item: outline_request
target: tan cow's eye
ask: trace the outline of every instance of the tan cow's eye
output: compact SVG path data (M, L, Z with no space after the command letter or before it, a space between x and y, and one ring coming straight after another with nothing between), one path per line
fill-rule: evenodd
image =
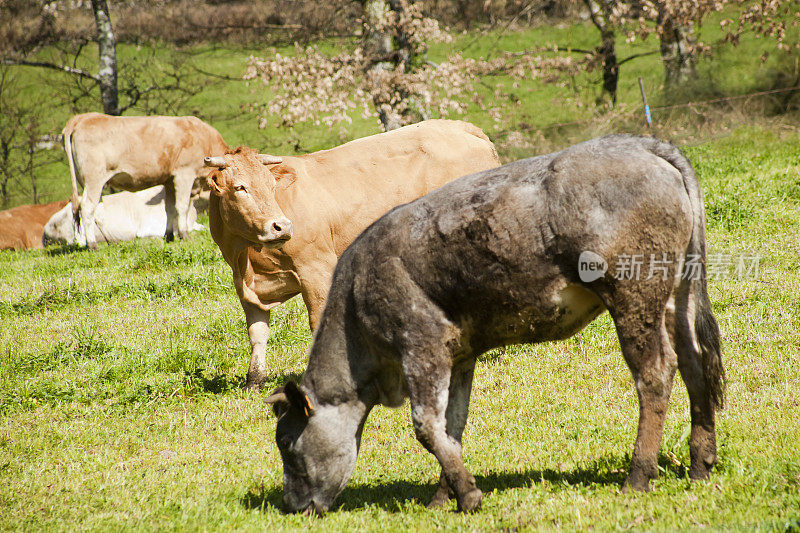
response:
M247 190L246 186L239 184L241 185L237 185L234 187L235 191L242 191L246 192Z

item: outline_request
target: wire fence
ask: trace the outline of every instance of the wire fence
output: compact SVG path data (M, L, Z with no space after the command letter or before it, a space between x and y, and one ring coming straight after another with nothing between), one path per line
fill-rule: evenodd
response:
M656 106L649 106L650 112L659 111L665 111L683 108L689 108L712 105L730 101L734 101L756 97L774 94L796 92L800 93L800 86L789 87L760 91L744 94L675 104ZM593 116L586 118L573 121L557 122L541 126L529 126L521 129L528 131L545 131L590 123L597 120L598 116ZM618 116L634 116L641 113L643 120L645 119L645 113L644 106L633 109L629 109L618 112Z

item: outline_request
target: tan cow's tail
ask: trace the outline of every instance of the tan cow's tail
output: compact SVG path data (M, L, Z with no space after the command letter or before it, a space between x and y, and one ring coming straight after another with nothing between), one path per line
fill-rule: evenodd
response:
M79 206L79 201L78 188L74 158L72 150L72 135L75 129L76 117L72 117L67 123L62 131L63 140L70 173L72 188L72 195L70 200L73 208L73 214L77 217Z

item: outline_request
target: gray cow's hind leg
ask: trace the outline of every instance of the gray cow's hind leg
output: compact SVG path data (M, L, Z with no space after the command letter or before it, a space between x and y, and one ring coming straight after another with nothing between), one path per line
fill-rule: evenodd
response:
M668 310L668 304L675 295L675 279L661 279L655 277L645 280L622 280L603 298L615 324L622 353L631 372L637 393L639 408L638 429L629 471L623 490L650 491L650 481L658 476L658 456L674 375L677 370L677 355L673 346L670 331L671 314Z
M475 365L475 359L470 358L458 364L451 371L449 394L446 415L446 434L461 445L462 436L467 419ZM454 495L447 481L444 470L442 470L437 489L428 505L428 509L440 506L447 502ZM470 474L471 483L475 485L475 479Z
M682 379L686 385L690 403L691 430L690 439L690 463L689 478L697 480L706 478L717 461L715 429L715 412L710 389L703 371L702 357L695 331L695 315L697 308L694 295L690 293L689 284L687 280L682 286L676 301L676 309L674 316L675 345L678 357L678 363Z
M629 473L623 489L650 491L649 481L658 475L657 458L662 439L665 418L673 380L677 367L677 356L671 345L664 323L664 307L666 302L655 302L651 292L650 298L641 297L640 301L647 301L649 310L640 308L638 303L628 306L617 307L612 314L617 330L623 355L632 373L639 402L639 418L637 435Z

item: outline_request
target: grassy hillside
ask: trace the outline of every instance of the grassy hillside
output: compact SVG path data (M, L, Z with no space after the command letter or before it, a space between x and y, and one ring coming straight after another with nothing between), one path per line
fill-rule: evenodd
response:
M681 94L663 92L663 72L656 39L626 43L620 37L617 52L620 61L634 54L652 53L625 63L621 68L618 103L614 112L594 103L599 94L600 72L586 73L551 84L525 79L514 86L511 79L496 75L482 80L477 89L490 95L500 87L500 97L489 98L490 108L480 110L475 104L461 117L480 125L498 145L506 161L562 146L604 133L618 131L645 132L637 77L642 77L652 106L738 95L790 85L798 75L794 58L775 53L773 41L746 36L737 49L720 44L719 14L708 18L698 37L711 46L713 54L700 59L698 81ZM143 81L153 77L164 83L175 83L158 75L179 64L180 84L188 93L175 93L163 102L145 98L126 114L139 114L156 111L168 114L196 114L216 127L231 146L243 144L281 155L326 149L351 139L379 132L376 120L364 120L354 112L352 125L332 127L302 123L291 130L279 127L281 117L268 117L265 128L259 129L260 106L271 100L273 92L259 82L244 83L241 78L250 57L274 54L274 49L203 45L177 50L173 48L119 45L119 62L122 70L136 69ZM457 34L451 43L432 43L428 57L436 63L459 51L467 57L495 57L504 52L517 52L555 45L592 50L598 43L598 32L587 23L546 25L515 31L501 29ZM657 133L663 137L682 140L707 138L725 131L731 125L771 120L772 106L781 95L734 101L735 114L729 103L672 110L653 109ZM18 92L41 108L41 122L51 131L58 132L74 110L64 93L71 82L66 75L40 69L14 67ZM65 198L70 194L69 176L63 151L59 147L40 158L54 161L37 170L41 203ZM96 70L97 51L87 45L77 65L90 71ZM350 40L333 39L316 43L321 50L328 53L353 44ZM80 99L74 111L99 111L99 98ZM32 201L27 190L14 194L8 207ZM497 125L488 112L494 106L503 120ZM294 54L293 46L277 49L282 54ZM796 123L796 117L788 116L782 120ZM766 63L759 58L769 51ZM54 50L42 54L57 56Z
M151 240L101 247L96 253L69 249L0 253L0 530L213 530L280 531L311 527L335 531L367 530L584 529L728 529L787 530L800 527L800 432L797 389L800 382L800 133L747 127L723 139L685 148L699 173L706 196L710 254L761 255L760 277L711 279L709 292L722 330L729 399L719 418L720 465L707 482L688 482L688 404L684 386L677 378L662 447L661 476L649 494L621 494L636 429L637 399L607 314L566 342L511 347L484 355L479 363L465 440L465 460L485 495L483 510L468 517L453 512L454 505L434 512L424 509L439 474L436 462L414 439L407 404L399 409L376 408L366 424L361 454L352 481L340 497L338 510L319 520L280 513L281 463L274 441L275 419L258 396L239 392L250 354L243 317L231 285L231 274L206 232L178 244ZM274 313L268 360L271 387L302 374L310 337L302 303L295 299Z

